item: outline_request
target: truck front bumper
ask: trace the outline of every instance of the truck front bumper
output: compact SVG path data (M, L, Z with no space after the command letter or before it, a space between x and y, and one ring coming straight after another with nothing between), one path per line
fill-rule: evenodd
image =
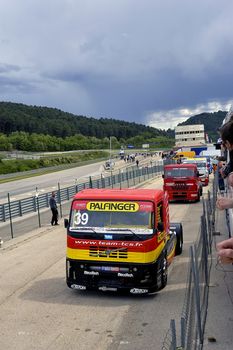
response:
M169 199L169 201L176 201L180 200L189 201L197 200L198 198L198 192L188 191L168 191Z
M158 262L147 264L133 264L113 263L80 261L67 259L66 264L67 279L67 284L70 288L83 290L88 289L92 289L106 291L126 291L139 294L146 293L158 290Z

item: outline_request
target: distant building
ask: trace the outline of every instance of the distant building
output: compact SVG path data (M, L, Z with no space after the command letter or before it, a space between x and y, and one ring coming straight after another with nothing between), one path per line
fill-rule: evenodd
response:
M176 147L189 146L194 146L205 145L206 143L205 137L204 126L203 124L195 124L193 125L189 125L177 126L175 129L175 145Z

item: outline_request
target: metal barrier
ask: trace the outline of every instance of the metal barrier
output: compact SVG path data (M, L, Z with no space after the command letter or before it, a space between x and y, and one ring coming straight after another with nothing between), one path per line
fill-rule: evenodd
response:
M199 233L197 241L190 247L190 255L189 268L187 278L185 298L181 316L177 323L173 320L171 320L169 329L163 342L162 349L165 350L175 350L179 349L188 350L201 350L203 346L205 325L206 321L208 304L208 293L210 272L212 261L211 256L212 238L215 231L215 208L217 188L215 179L213 186L213 190L212 197L208 191L207 199L203 199L203 214L201 218ZM179 330L175 330L178 324Z
M201 218L199 233L197 241L190 247L190 255L189 268L187 276L186 291L182 312L180 319L176 322L172 319L163 343L162 350L176 350L180 349L187 350L201 350L203 345L204 332L207 313L208 299L208 291L210 271L212 261L211 256L212 237L215 230L215 207L218 185L215 177L212 194L208 193L205 199L203 199L203 214ZM57 196L57 201L60 206L60 215L62 218L62 203L68 203L76 193L85 188L123 188L135 186L151 178L153 178L161 174L165 162L157 162L153 165L142 168L131 167L123 171L121 170L117 173L110 172L108 176L90 177L84 182L68 187L62 189L58 185ZM8 203L0 204L0 222L10 221L12 224L12 218L21 217L29 213L37 213L39 226L40 226L40 209L45 209L49 207L49 200L51 192L46 193L16 201L10 201L10 197L8 194ZM11 226L11 237L13 238L13 230Z
M226 221L229 237L230 238L232 237L233 229L233 209L231 208L225 210L226 214ZM231 186L227 186L226 189L226 196L233 198L233 188Z
M58 183L58 189L55 191L57 199L57 203L60 208L60 217L63 217L62 204L69 201L70 201L75 194L85 188L121 188L132 187L161 174L165 161L159 161L155 162L150 162L150 166L141 167L141 168L133 165L125 169L119 169L118 173L112 171L106 176L101 175L97 177L90 177L85 181L81 183L76 183L75 185L63 188L62 189ZM38 214L38 220L39 226L41 228L40 211L49 208L49 199L51 195L51 192L43 193L39 193L35 190L35 196L12 201L10 200L10 196L8 193L8 202L0 204L0 224L9 221L10 223L11 238L14 238L12 219L22 217L27 214L34 213Z

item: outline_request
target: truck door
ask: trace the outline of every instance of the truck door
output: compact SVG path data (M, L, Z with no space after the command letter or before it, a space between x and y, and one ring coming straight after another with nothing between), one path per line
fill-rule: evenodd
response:
M156 223L157 227L159 222L163 223L164 231L168 232L169 228L169 210L168 199L168 195L166 191L164 194L164 199L160 201L159 202L157 206L156 221Z

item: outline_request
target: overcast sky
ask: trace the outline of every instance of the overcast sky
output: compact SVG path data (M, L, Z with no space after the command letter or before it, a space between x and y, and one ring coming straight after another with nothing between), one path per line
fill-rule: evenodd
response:
M192 115L202 112L212 112L220 110L228 110L233 97L233 1L226 0L101 0L0 0L0 100L56 108L79 115L97 118L101 117L119 119L143 124L165 129L175 126Z

